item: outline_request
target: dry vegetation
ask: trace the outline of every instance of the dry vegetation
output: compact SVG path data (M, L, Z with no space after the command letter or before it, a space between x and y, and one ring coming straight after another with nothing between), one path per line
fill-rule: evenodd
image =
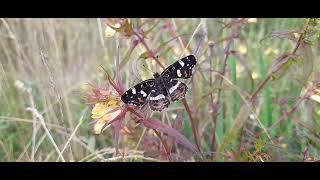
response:
M212 161L318 161L320 157L320 83L319 28L319 19L214 19L102 19L0 19L0 161L7 161ZM183 56L195 53L198 62L192 79L184 81L188 84L189 89L185 100L171 104L164 113L152 112L146 107L140 110L125 105L118 99L122 92L143 80L152 78L152 72L159 72ZM107 127L101 132L103 126L109 123Z

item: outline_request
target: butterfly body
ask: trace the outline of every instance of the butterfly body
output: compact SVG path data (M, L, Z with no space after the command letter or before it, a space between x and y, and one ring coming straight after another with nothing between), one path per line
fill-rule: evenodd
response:
M187 79L191 77L193 68L196 64L196 59L194 55L189 55L174 63L164 70L161 74L157 73L154 74L154 79L149 79L142 82L136 85L125 92L121 97L122 101L127 104L134 105L140 107L147 103L147 97L150 96L149 101L149 105L152 111L161 111L169 106L170 101L176 101L180 99L184 98L188 88L183 82L176 80L176 78L180 78Z

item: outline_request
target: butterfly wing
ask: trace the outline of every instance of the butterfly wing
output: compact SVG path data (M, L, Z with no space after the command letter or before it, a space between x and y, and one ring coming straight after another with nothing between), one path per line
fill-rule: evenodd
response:
M139 107L143 106L145 104L146 100L152 89L154 85L154 79L149 79L142 82L127 90L121 97L121 99L124 103L132 105L135 105Z
M182 82L173 79L171 80L166 84L170 97L172 101L176 101L184 98L188 89L187 85Z
M193 68L196 64L196 59L194 55L189 55L179 60L171 65L162 72L161 75L162 76L168 81L175 78L180 78L187 79L191 77L192 75L192 70Z
M151 110L156 111L161 111L169 106L170 102L168 98L168 96L166 88L160 81L161 80L157 79L155 81L155 85L153 89L152 89L150 94L149 105L151 109Z
M196 63L196 59L194 55L190 55L183 58L171 65L167 68L161 73L162 79L165 83L164 84L158 79L151 79L141 82L125 92L121 97L122 101L127 104L131 104L135 105L139 107L143 106L146 102L148 96L150 95L149 104L151 110L157 111L161 111L169 106L170 102L168 98L168 92L172 101L175 101L179 99L184 98L188 88L185 84L181 82L173 79L178 78L189 79L192 75L192 70Z

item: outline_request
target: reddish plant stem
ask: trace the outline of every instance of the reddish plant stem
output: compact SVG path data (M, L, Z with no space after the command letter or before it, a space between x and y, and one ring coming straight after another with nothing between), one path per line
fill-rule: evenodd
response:
M251 97L251 102L254 102L255 99L264 87L267 82L271 79L272 75L270 73L267 78L260 84L258 88L253 94ZM300 35L299 39L296 45L291 54L293 55L296 54L297 51L299 47L302 43L303 40L305 36L306 31L304 29L304 33ZM280 69L279 67L278 70ZM277 72L272 72L275 73Z
M196 88L194 78L194 76L191 77L192 89L192 109L195 114L197 114L197 107L196 109L197 100L195 94L196 96ZM204 34L201 38L194 52L193 53L196 57L198 53L200 49L200 47L204 44L205 36L208 34ZM196 127L197 127L198 130L198 123Z
M126 53L120 64L120 69L122 69L127 62L128 62L131 55L135 48L137 47L138 43L133 43L133 45L131 45L131 48L130 46ZM139 42L138 40L135 42Z
M230 54L230 47L234 40L236 38L241 26L241 22L240 24L235 23L234 25L236 25L232 31L230 38L224 50L225 57L223 63L223 67L221 71L221 76L224 76L226 72L227 62L227 60ZM213 118L214 127L216 127L217 123L217 118L218 112L220 105L221 89L222 88L218 89L218 98L215 104L216 108L215 108L217 112L215 114ZM212 138L211 151L214 151L215 143L215 134L216 128L214 128L212 134ZM219 84L220 87L222 87L222 85L224 78L221 78ZM238 21L233 19L231 23L233 24L233 21ZM232 28L231 26L230 28Z
M264 131L260 133L259 133L255 136L258 137L268 132L277 126L280 122L284 120L290 115L296 111L298 107L305 98L300 98L297 102L295 106L291 108L291 110L285 113L271 126ZM267 78L260 84L258 88L252 96L251 95L250 101L253 102L254 102L256 98L261 91L264 87L267 82L271 79L272 75L273 74L269 74ZM297 43L293 51L292 50L292 55L296 54L297 51L299 47L302 43L304 39L306 31L306 30L303 31L305 32L301 34Z
M198 131L196 127L196 124L193 118L192 119L192 114L188 104L186 100L184 98L182 101L185 107L188 114L189 118L191 122L192 129L195 140L196 146L202 158L204 159L203 153L202 152L200 148L200 140Z
M177 27L174 19L171 19L171 22L167 21L166 23L169 28L168 28L171 35L173 37L177 36L176 30L177 32ZM187 45L179 35L178 40L179 44L182 51L184 51L184 49L186 46ZM190 48L190 47L187 47L187 48L191 53Z
M310 150L310 146L309 144L304 152L303 162L307 161L307 159L309 155Z
M115 146L116 152L116 156L118 156L120 152L119 151L119 145L120 135L121 123L121 119L119 119L119 120L113 123L114 129Z
M304 39L306 32L306 30L304 30L304 31L300 36L298 41L292 53L293 54L295 54L297 51L299 47Z
M298 109L299 105L303 102L304 98L300 98L299 100L294 107L291 108L290 111L285 112L274 124L266 129L264 129L266 130L257 134L256 133L256 137L258 137L269 132L274 128L282 121L284 120Z
M171 161L172 161L172 160L171 156L170 151L166 143L162 138L160 133L155 129L152 130L156 133L156 134L160 140L166 152L168 160ZM139 113L137 112L133 109L129 107L128 106L128 110L140 118L140 120L146 119L144 118L146 117L144 117Z
M152 21L154 19L147 19L144 21L139 25L138 24L138 29L140 29L146 24ZM155 22L155 26L156 25L159 23L160 23L161 20L158 20L158 22Z
M118 93L120 95L122 94L124 90L120 87L118 87L114 81L112 79L110 75L106 69L101 65L100 66L105 72L108 80L110 84ZM120 81L120 83L123 88L123 83L122 85Z
M117 86L122 93L124 90L124 84L123 86L120 74L120 49L119 38L120 37L116 36L116 49L115 64L115 77L117 85Z
M161 67L161 68L165 69L165 68L158 60L155 56L154 54L148 46L144 40L138 33L134 31L134 33L138 38L139 40L144 46L148 52L151 58L152 57Z
M250 99L250 102L254 102L259 93L262 91L266 83L271 79L271 75L268 75L266 79L261 83L257 89L253 94Z
M172 161L170 150L168 146L164 140L162 139L161 135L157 130L153 129L153 130L156 134L160 140L162 145L163 145L164 148L166 152L167 157L169 161Z
M240 131L239 147L238 148L238 155L240 156L242 150L241 148L242 146L243 136L244 132L243 134L244 130L244 126L243 126Z
M257 89L253 94L250 99L251 102L254 102L259 93L261 92L267 82L271 79L272 75L273 74L269 74L265 80L261 83ZM305 34L301 34L297 43L292 53L293 56L297 51L299 47L302 42L304 35ZM280 68L278 68L277 71L276 71L272 73L276 73Z
M197 110L196 105L197 104L196 99L196 95L195 97L196 93L196 88L194 78L194 76L191 77L191 82L192 96L192 112L196 114L197 114ZM197 128L198 130L198 125L196 126Z
M216 115L217 111L216 110L214 101L212 92L211 91L210 96L212 112L213 126L214 124L213 129L213 130L211 131L216 132L216 127L217 113ZM215 138L215 133L213 133L212 136L211 146L211 150L214 150L215 149L214 144L215 146L215 142L216 136ZM214 86L213 85L212 74L212 72L210 72L209 83L210 83L210 87ZM213 46L214 45L210 46L210 52L209 50L211 60L213 57ZM213 69L212 59L211 61L210 59L210 69ZM211 157L213 160L213 158L215 154L213 152Z
M212 105L211 103L212 109L212 115L214 126L213 125L212 136L211 147L211 151L214 151L215 149L215 143L216 137L215 135L217 123L218 109L217 111L218 107L215 106L218 105L214 103L213 100L212 94L210 94Z

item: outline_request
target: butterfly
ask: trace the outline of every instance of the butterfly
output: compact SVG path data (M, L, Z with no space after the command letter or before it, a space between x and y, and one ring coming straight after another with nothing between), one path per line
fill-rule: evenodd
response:
M154 78L143 81L133 87L129 89L121 96L121 100L125 103L129 105L134 105L140 107L144 105L149 101L149 106L151 110L156 111L161 111L169 106L170 100L174 102L175 101L185 98L185 95L188 89L187 85L180 81L176 80L178 78L187 79L192 76L192 71L197 61L195 55L189 55L177 61L165 69L161 74L157 73L154 73ZM150 96L148 100L147 98Z

